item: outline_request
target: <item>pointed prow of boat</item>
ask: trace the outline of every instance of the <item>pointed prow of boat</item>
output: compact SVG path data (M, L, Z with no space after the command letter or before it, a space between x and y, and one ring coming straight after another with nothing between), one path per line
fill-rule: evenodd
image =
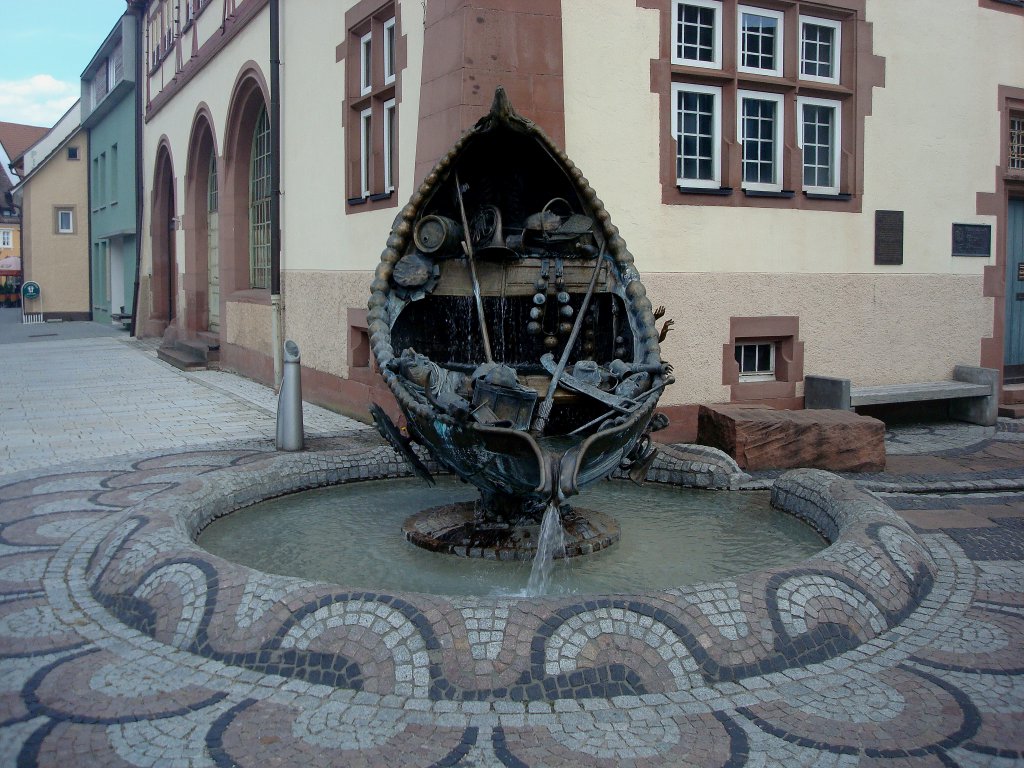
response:
M481 517L497 520L538 519L549 502L560 505L586 484L623 467L640 481L656 453L648 433L667 424L663 417L652 418L660 393L673 381L670 367L662 363L653 309L626 245L597 194L579 169L533 122L517 114L499 87L490 111L465 133L431 171L395 221L371 287L368 318L373 353L406 421L409 438L393 439L400 434L381 409L374 415L382 432L408 458L412 441L425 447L438 463L482 490Z

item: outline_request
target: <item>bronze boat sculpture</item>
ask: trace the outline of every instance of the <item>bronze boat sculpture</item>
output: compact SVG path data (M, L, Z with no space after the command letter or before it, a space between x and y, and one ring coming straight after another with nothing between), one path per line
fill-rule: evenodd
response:
M549 503L561 506L584 485L624 467L639 482L656 454L648 434L668 422L654 411L660 392L672 382L671 367L661 361L655 314L625 243L587 179L535 124L514 112L503 89L497 89L491 111L464 134L430 172L395 221L371 286L368 318L371 346L380 370L406 420L406 436L376 404L371 408L379 430L425 480L432 477L411 448L414 442L424 447L439 463L481 490L478 520L505 523L538 521Z

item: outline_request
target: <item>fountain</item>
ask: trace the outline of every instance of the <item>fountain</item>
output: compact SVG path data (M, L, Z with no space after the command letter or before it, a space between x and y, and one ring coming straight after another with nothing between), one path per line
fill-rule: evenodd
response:
M921 694L943 712L943 724L925 717L918 748L879 740L888 716L858 726L839 705L830 712L844 756L938 753L971 737L972 708L937 672L922 672L920 628L939 617L933 637L979 625L962 591L976 576L954 544L919 535L877 496L825 471L796 469L773 481L770 504L820 532L832 545L808 557L766 542L773 559L740 562L736 532L767 539L768 495L679 489L746 489L748 479L724 454L701 446L650 446L656 396L671 378L658 353L659 333L626 249L589 187L571 164L498 99L495 109L438 166L398 219L374 282L370 316L374 353L407 423L401 429L378 409L377 426L424 480L444 467L476 489L439 477L450 529L438 528L398 507L395 493L425 500L395 455L366 430L310 441L306 451L276 452L254 444L138 459L7 485L5 541L28 535L32 551L7 569L37 585L7 602L27 605L12 615L36 635L39 671L18 681L27 710L10 722L42 750L63 732L89 746L100 738L129 748L154 718L186 734L209 722L203 757L228 765L241 753L286 763L567 764L588 760L676 765L701 762L705 744L725 744L717 763L754 754L769 736L787 747L833 749L809 738L804 691L861 690L864 674L906 681L892 691L893 732L915 733L898 700ZM290 532L270 532L267 548L295 565L319 543L347 573L301 573L203 548L219 524L257 517L306 494L325 495L329 515L284 509ZM387 581L420 571L391 556L395 547L446 567L460 588L480 571L515 568L557 534L556 519L568 529L565 555L552 573L523 577L522 590L468 591ZM548 192L488 187L484 167L491 133L503 133L520 152L493 158L546 181ZM650 521L653 539L635 540L637 524L655 505L624 482L600 483L609 510L584 486L619 469L632 480L649 479L643 493L672 495L666 513ZM695 525L708 535L701 543L685 532L686 549L665 535L692 496L713 511ZM409 545L396 531L404 523L458 553L480 557L472 562ZM124 674L153 688L129 710L118 678ZM569 569L596 571L600 579L563 591L555 582ZM702 555L718 569L688 577L673 569ZM477 538L459 542L458 504ZM225 539L253 550L256 537L227 530ZM745 499L754 502L731 521L720 508ZM32 488L39 502L28 519L19 495ZM63 611L59 622L39 604L43 591ZM593 537L573 542L574 513ZM386 547L348 535L382 531ZM617 545L613 514L630 510ZM52 550L45 572L28 558ZM615 569L633 581L599 580ZM534 247L555 249L548 259L531 256Z
M619 535L615 519L567 503L584 486L621 468L640 483L657 454L649 435L668 421L654 412L661 391L672 382L671 369L660 357L657 317L624 242L587 179L535 124L515 113L500 87L489 113L463 135L433 169L395 221L371 287L368 318L372 350L406 424L400 430L378 404L371 409L379 431L427 483L434 479L412 447L419 444L441 466L480 489L477 503L442 507L408 521L404 531L411 542L436 551L514 559L533 558L539 567L551 557L568 557L597 551L616 541Z

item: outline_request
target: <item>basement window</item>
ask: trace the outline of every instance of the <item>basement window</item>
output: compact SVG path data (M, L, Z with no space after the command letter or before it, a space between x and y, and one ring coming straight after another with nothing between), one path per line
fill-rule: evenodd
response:
M740 381L775 381L775 344L771 342L752 342L742 343L738 342L735 347L735 357L739 370Z

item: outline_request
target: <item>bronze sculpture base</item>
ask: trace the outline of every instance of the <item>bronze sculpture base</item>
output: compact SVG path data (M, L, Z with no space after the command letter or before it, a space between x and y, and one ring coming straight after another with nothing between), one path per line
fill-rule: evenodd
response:
M403 532L407 540L427 550L464 557L472 557L495 560L511 560L528 561L534 558L540 528L539 524L512 527L507 525L478 523L476 516L477 502L467 501L426 509L407 518L403 526ZM620 537L620 527L615 519L601 512L580 508L574 508L562 514L565 543L565 553L556 553L555 558L580 556L594 553L616 543Z

